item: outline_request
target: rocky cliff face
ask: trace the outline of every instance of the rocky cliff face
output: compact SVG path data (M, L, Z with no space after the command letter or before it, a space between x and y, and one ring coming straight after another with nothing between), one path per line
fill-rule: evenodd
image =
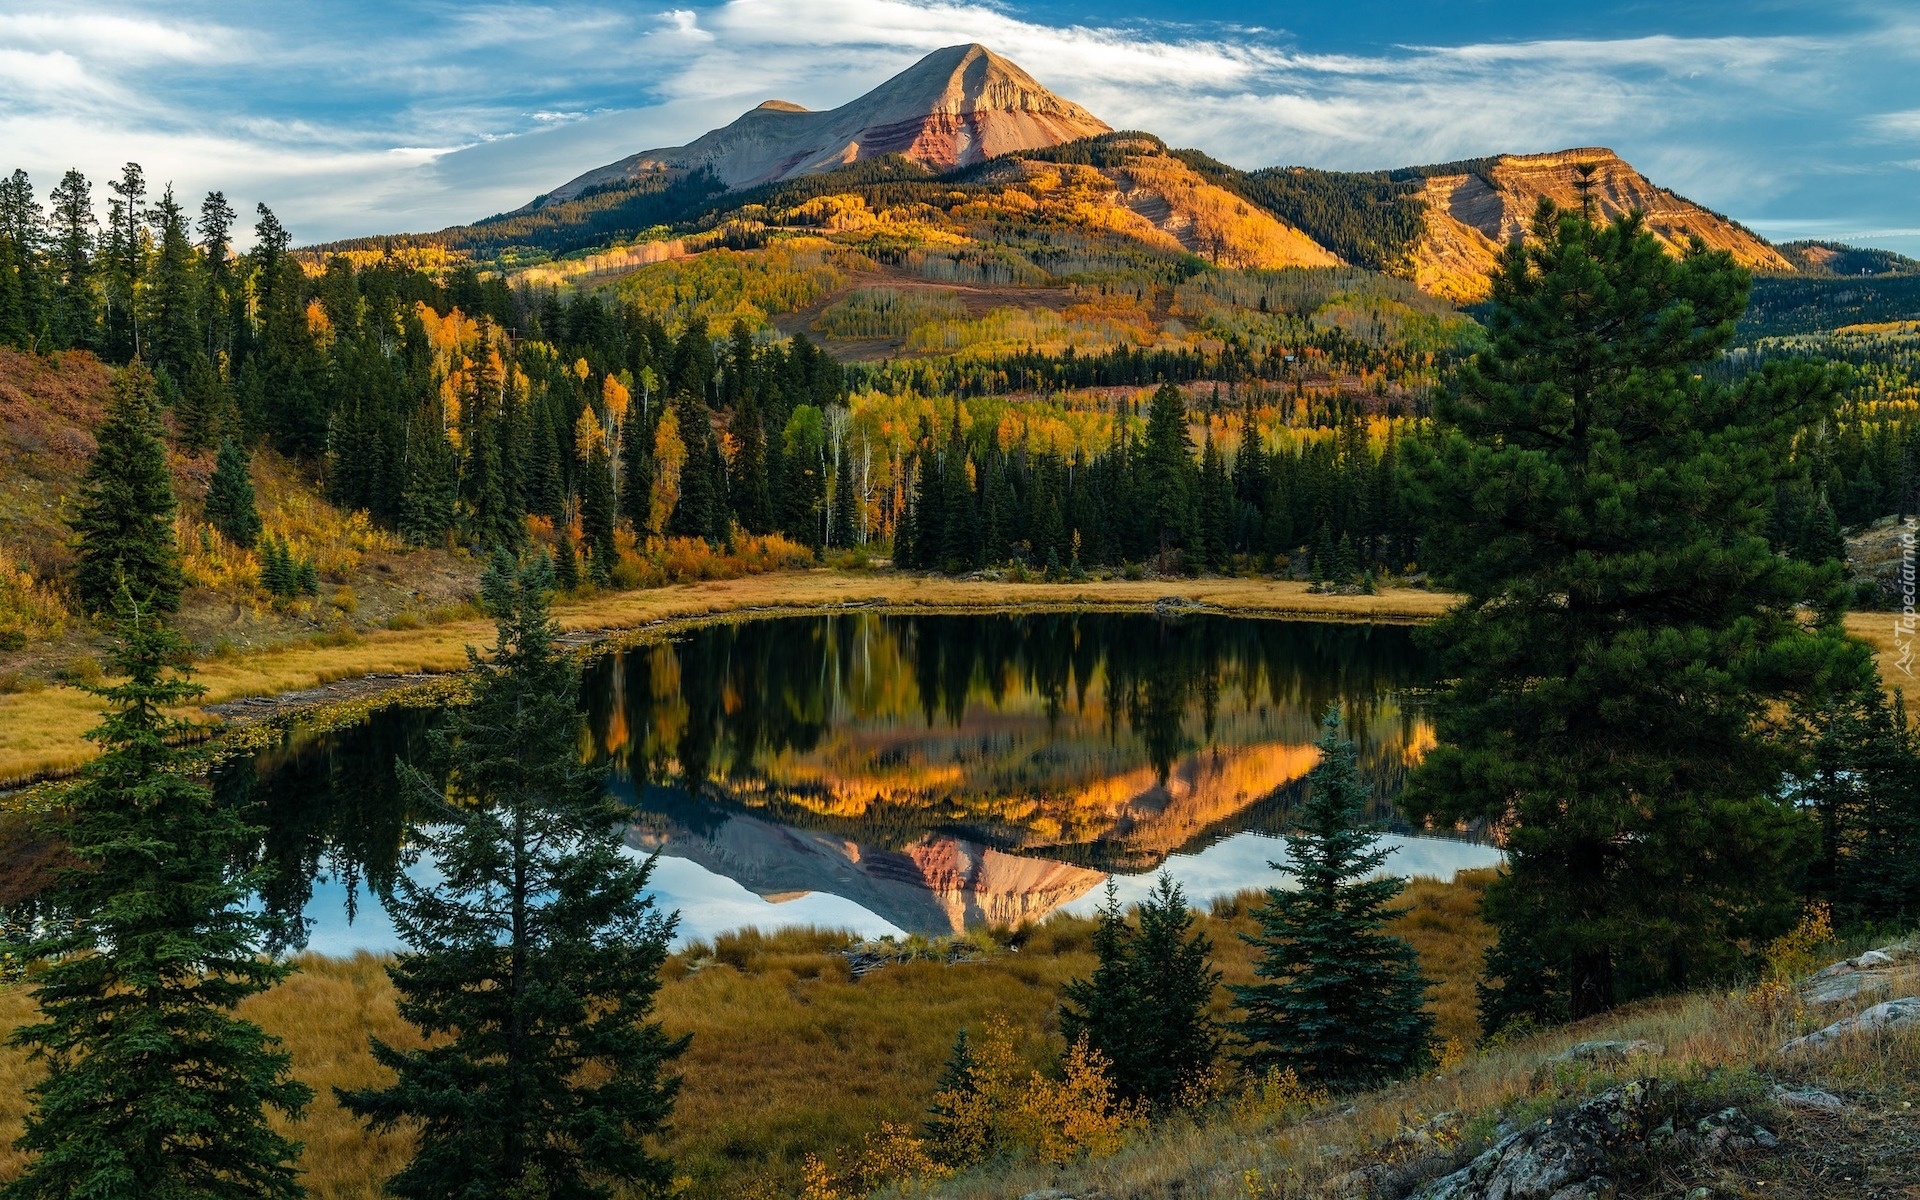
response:
M1487 274L1502 246L1524 235L1541 196L1569 209L1580 206L1581 167L1592 166L1590 193L1597 212L1606 219L1637 209L1645 214L1647 229L1669 249L1679 254L1696 234L1712 248L1729 251L1738 263L1754 270L1792 272L1795 267L1767 242L1735 223L1652 183L1608 149L1584 147L1545 154L1500 156L1487 174L1438 175L1426 180L1427 227L1412 251L1413 280L1426 291L1460 302L1483 300L1488 290Z
M1107 878L1103 872L1044 859L1013 855L953 836L928 834L898 850L867 846L833 834L792 828L750 816L733 816L706 830L647 831L634 827L626 838L636 849L687 859L775 902L816 891L848 899L909 933L956 934L978 925L1015 927L1034 921L1091 891Z
M881 155L902 154L937 171L970 164L1010 151L1045 147L1110 131L1108 126L1083 108L1052 93L1015 64L980 45L970 44L937 50L863 96L831 111L815 112L786 101L772 100L685 146L650 150L583 174L535 201L533 206L575 198L586 191L640 179L650 174L711 169L728 187L736 189L828 170Z

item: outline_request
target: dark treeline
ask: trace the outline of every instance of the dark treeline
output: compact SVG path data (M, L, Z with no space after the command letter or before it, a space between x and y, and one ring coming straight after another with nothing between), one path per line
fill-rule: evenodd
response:
M1033 349L987 357L947 357L851 365L848 372L853 386L893 392L911 390L924 394L991 395L1030 390L1056 390L1116 386L1149 386L1168 381L1262 382L1292 386L1302 394L1310 376L1376 372L1406 365L1406 354L1369 343L1338 327L1315 328L1302 320L1285 348L1277 344L1257 351L1231 336L1220 349L1144 347L1121 343L1093 353L1079 353L1071 346L1057 354ZM1436 353L1435 362L1444 365L1452 356Z
M1318 440L1297 453L1267 453L1247 412L1239 451L1230 467L1209 436L1196 455L1183 393L1164 383L1152 397L1144 433L1137 438L1123 420L1114 445L1090 457L1003 449L990 433L984 444L962 437L957 424L941 439L925 426L916 452L911 510L896 533L895 558L900 564L954 572L1016 560L1057 573L1090 565L1156 562L1161 569L1223 570L1242 555L1265 559L1305 551L1315 578L1350 581L1375 568L1400 569L1415 559L1420 537L1402 494L1396 434L1376 453L1356 415L1349 414L1334 437Z

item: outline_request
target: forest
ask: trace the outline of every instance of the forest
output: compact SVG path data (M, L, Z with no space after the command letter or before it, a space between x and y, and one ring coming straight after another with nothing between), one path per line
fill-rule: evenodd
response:
M1405 818L1430 830L1500 827L1506 862L1478 905L1488 937L1471 1025L1487 1046L1777 970L1787 945L1908 927L1920 912L1920 749L1868 646L1847 636L1847 529L1914 512L1920 448L1910 322L1752 334L1753 279L1724 254L1663 255L1640 223L1543 210L1470 316L1360 268L1235 269L1172 242L1114 232L1063 182L918 180L888 163L749 195L714 237L651 260L566 271L566 259L498 269L397 244L304 250L264 203L239 254L240 214L218 191L191 208L132 164L107 184L104 224L86 176L70 171L41 201L21 171L0 189L0 343L42 358L76 351L112 365L111 392L70 507L71 570L28 582L113 637L112 662L78 683L103 709L96 758L59 797L62 845L82 863L8 909L17 965L40 1010L13 1038L49 1060L24 1121L16 1196L145 1196L201 1171L236 1195L298 1196L292 1129L316 1098L278 1042L238 1011L297 973L271 950L313 869L273 878L242 781L216 802L183 722L197 656L175 627L190 555L248 561L278 603L318 591L322 566L260 520L253 458L275 455L312 472L328 501L387 538L487 565L473 597L496 631L443 726L396 732L398 771L269 856L308 860L328 821L358 820L406 949L384 966L399 1032L368 1047L381 1072L331 1097L362 1129L417 1131L383 1179L400 1196L670 1194L677 1178L661 1147L690 1043L658 1015L677 919L648 898L654 859L629 855L593 742L625 712L587 712L552 614L557 598L661 583L673 555L1028 579L1256 574L1358 593L1419 582L1458 598L1420 637L1438 661L1430 746L1406 770ZM1233 912L1237 977L1224 987L1206 917L1166 878L1131 914L1111 894L1086 933L1085 971L1049 991L1036 1052L994 1026L961 1032L915 1126L882 1124L857 1168L803 1167L809 1194L926 1182L1000 1162L1067 1164L1267 1095L1296 1115L1468 1057L1436 1036L1420 955L1403 936L1347 714L1329 704L1288 836L1291 876ZM1371 254L1392 249L1392 183L1264 191ZM708 784L717 710L791 721L677 676L617 676L689 701L673 752L690 795ZM1217 666L1201 654L1148 679L1118 653L1111 674L1134 693L1162 782L1181 727L1152 706L1210 688ZM1058 671L1063 660L931 649L914 663L928 721L977 674ZM586 197L602 231L706 202L704 198ZM182 542L171 454L205 467L204 530ZM439 871L408 875L386 833L414 809L433 814L409 835ZM1121 144L1095 140L1034 161L1091 166ZM561 237L536 214L501 238ZM115 1113L153 1123L152 1139L121 1138Z

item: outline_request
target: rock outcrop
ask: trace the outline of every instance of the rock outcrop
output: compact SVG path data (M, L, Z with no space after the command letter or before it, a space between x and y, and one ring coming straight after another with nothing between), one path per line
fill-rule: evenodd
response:
M1017 65L976 43L939 49L866 94L838 108L818 113L788 101L771 100L685 146L651 149L585 173L540 198L529 207L573 199L591 190L635 182L652 174L686 174L707 167L729 188L738 189L827 170L896 153L940 171L1017 150L1041 148L1110 131L1110 127L1085 109L1052 93Z
M1846 1037L1920 1031L1920 996L1910 996L1877 1004L1859 1013L1836 1021L1822 1029L1784 1043L1779 1050L1784 1056L1820 1050Z
M1426 228L1411 250L1414 282L1431 293L1460 302L1475 302L1487 295L1489 273L1501 248L1525 234L1540 198L1547 197L1566 209L1581 206L1582 167L1591 167L1589 191L1596 214L1608 218L1636 210L1645 214L1646 228L1666 247L1677 253L1697 234L1711 248L1729 251L1737 262L1753 270L1792 273L1795 266L1762 238L1734 222L1652 183L1608 148L1585 148L1542 154L1500 156L1483 172L1429 176L1425 183Z
M1674 1086L1649 1077L1609 1089L1564 1114L1544 1119L1503 1138L1464 1167L1421 1188L1415 1200L1598 1200L1615 1194L1625 1172L1654 1152L1677 1159L1712 1159L1777 1145L1777 1140L1738 1109L1728 1108L1696 1120L1683 1120Z

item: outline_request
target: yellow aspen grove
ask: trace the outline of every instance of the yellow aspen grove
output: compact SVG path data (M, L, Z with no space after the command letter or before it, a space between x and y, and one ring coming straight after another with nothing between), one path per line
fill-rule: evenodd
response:
M681 471L687 457L686 447L679 433L677 414L669 406L663 413L656 430L654 446L654 476L650 497L648 520L649 530L656 534L663 529L679 499Z

